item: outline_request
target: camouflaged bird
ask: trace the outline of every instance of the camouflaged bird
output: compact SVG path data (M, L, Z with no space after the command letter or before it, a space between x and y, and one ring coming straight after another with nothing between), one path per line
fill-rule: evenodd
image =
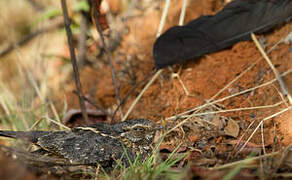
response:
M156 130L160 128L159 126L147 119L132 119L112 125L104 123L99 123L87 126L74 128L69 131L4 131L0 131L0 136L27 140L28 141L40 147L40 149L44 151L48 154L63 158L67 160L71 163L77 163L87 165L93 165L95 166L99 164L105 169L113 168L116 164L116 160L122 159L120 160L124 165L129 166L129 160L133 162L139 153L143 159L152 152L152 143ZM126 151L128 155L124 155Z

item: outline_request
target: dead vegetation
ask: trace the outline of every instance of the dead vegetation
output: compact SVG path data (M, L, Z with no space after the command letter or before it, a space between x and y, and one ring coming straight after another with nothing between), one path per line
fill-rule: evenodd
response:
M252 41L241 42L228 49L208 55L185 64L165 69L159 73L143 94L140 93L145 86L135 89L117 113L116 121L127 118L146 118L168 127L160 134L165 136L159 150L162 159L167 159L172 152L176 152L175 157L184 154L183 158L170 168L174 171L181 174L181 178L224 179L241 178L256 179L261 178L268 179L291 178L291 147L292 131L291 119L292 115L290 95L292 91L292 60L291 44L284 44L285 39L291 30L291 22L279 26L270 32L259 35ZM66 126L75 126L69 123L81 124L81 113L73 79L66 36L62 28L57 27L39 35L24 45L14 44L14 49L8 54L1 57L1 85L0 93L2 129L61 129L66 127L62 125L62 118L66 119ZM152 56L153 44L157 36L171 26L185 23L202 15L213 14L222 9L226 2L219 0L188 0L183 12L183 0L146 1L103 0L101 11L105 14L109 28L103 31L106 43L113 59L119 87L120 96L122 100L132 87L153 71L154 63ZM89 112L89 122L110 121L110 116L118 105L110 66L107 62L107 56L94 25L88 23L85 58L80 63L80 78L84 95L98 106L98 108L87 101L85 105ZM37 11L26 2L15 4L9 1L5 6L8 10L0 12L4 14L0 26L4 31L0 34L1 50L29 34L54 23L61 15L48 16L33 27L27 25L37 21L30 16L37 17L47 13ZM77 47L81 33L81 12L75 9L79 1L68 1L69 15L76 26L73 30L73 43ZM61 11L60 3L51 1L41 7ZM283 93L283 89L278 82L280 76L287 91ZM126 172L124 177L115 172L114 177L121 179L129 176ZM67 111L73 109L77 110L68 118ZM133 103L140 94L141 98L134 104ZM257 40L261 42L261 46L255 45ZM8 9L18 8L14 12ZM80 49L76 49L79 56ZM257 47L262 47L261 52ZM266 62L267 56L270 62ZM133 177L144 177L138 175Z

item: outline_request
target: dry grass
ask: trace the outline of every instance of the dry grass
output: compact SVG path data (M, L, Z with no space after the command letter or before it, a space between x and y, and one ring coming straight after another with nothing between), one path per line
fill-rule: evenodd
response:
M43 129L49 129L52 127L60 129L68 129L62 124L60 115L67 110L65 97L64 102L54 103L50 100L54 94L53 92L64 91L62 83L66 81L71 70L69 65L55 56L64 55L66 41L64 32L59 31L55 31L40 36L24 47L18 47L10 54L0 59L0 102L2 114L0 118L2 122L1 126L11 129L18 130ZM265 87L270 87L276 82L276 78L259 85L219 99L215 99L229 88L249 71L259 62L264 58L260 58L247 68L242 70L242 73L220 90L203 105L196 107L190 107L190 110L166 118L167 123L176 119L181 121L168 131L164 135L178 129L185 123L197 116L230 112L260 109L268 109L278 108L284 104L287 107L280 109L277 113L270 114L260 120L257 126L252 130L250 134L244 134L239 139L243 139L243 136L247 136L244 144L240 148L238 153L243 149L253 137L256 132L261 131L263 136L264 122L292 109L291 104L284 98L279 102L274 104L263 106L245 107L207 112L200 112L210 106L223 101L240 96L248 92ZM10 42L14 42L22 36L33 31L36 27L39 28L46 22L41 22L35 27L30 26L35 22L35 17L42 14L36 12L24 1L12 1L6 0L0 2L0 29L4 29L0 34L0 49L5 46ZM117 178L122 179L126 179L130 177L149 179L163 175L166 176L172 165L176 163L176 159L156 165L155 159L152 155L144 164L135 164L128 170L124 170ZM247 159L215 167L209 169L216 170L233 168L242 163L246 165L256 160L272 156L281 152L274 152L255 157L251 157ZM144 93L160 74L163 70L159 70L144 88L130 107L123 118L124 121L129 115ZM166 0L164 9L157 35L161 35L170 1ZM55 8L59 8L58 2L54 1L49 1L46 5ZM180 20L180 25L183 22L186 5L183 7ZM284 41L279 41L276 45L265 53L268 54ZM292 71L291 69L280 75L282 77L288 76ZM179 80L188 96L188 91L185 87L183 82L180 78ZM183 178L185 171L176 174ZM263 152L265 152L265 143L262 139ZM108 176L103 178L108 179L113 178ZM59 108L60 103L65 105ZM187 1L183 1L185 5Z

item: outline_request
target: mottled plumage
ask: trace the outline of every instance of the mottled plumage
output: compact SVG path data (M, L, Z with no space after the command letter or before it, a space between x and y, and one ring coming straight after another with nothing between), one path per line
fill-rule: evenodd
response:
M119 158L127 167L129 164L129 160L133 161L139 153L143 157L147 156L151 151L151 147L154 136L158 126L154 123L146 119L132 119L112 125L103 123L99 123L88 126L74 128L70 131L26 131L28 132L20 131L0 131L0 136L2 136L20 139L24 139L38 146L49 154L66 159L73 163L89 165L95 165L99 164L106 169L109 168L113 168ZM126 150L127 155L124 154Z

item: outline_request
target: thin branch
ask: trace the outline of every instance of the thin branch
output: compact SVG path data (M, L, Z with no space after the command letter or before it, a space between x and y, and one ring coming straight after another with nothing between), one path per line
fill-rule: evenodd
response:
M80 29L80 33L78 41L78 62L80 66L83 66L85 62L86 56L87 47L86 44L87 35L88 25L88 21L86 16L83 11L82 13L81 11L81 16Z
M103 113L108 116L110 116L110 114L104 109L96 103L90 99L86 97L83 97L85 101L86 101L93 106L98 110L99 110Z
M52 22L54 23L50 25L37 30L36 31L29 34L25 36L17 42L14 42L8 45L7 47L0 51L0 57L2 57L6 55L11 52L11 51L15 49L16 46L22 46L26 44L35 38L43 33L45 33L59 27L61 27L63 26L63 22L58 19L57 18L56 22Z
M103 46L107 56L109 65L111 69L112 78L114 86L117 102L117 104L120 104L121 100L120 101L119 85L117 81L116 74L113 64L112 58L109 50L105 42L104 37L103 35L101 26L99 22L98 17L99 13L97 9L97 5L96 0L91 0L91 1L93 8L93 13L96 26L97 31L100 36L100 38L102 42ZM122 117L122 111L120 111L121 115Z
M33 39L42 33L46 31L43 30L38 30L36 31L31 33L27 35L22 39L19 41L15 43L12 43L7 47L0 52L0 57L4 56L9 53L13 50L14 50L16 45L21 46L27 43L31 40Z
M75 51L73 45L73 38L72 32L70 26L70 21L67 9L66 0L61 0L62 9L64 18L66 32L68 40L69 48L70 48L71 62L73 67L74 77L76 87L78 94L79 101L82 114L82 115L84 119L87 124L89 123L88 118L88 116L86 112L86 109L83 97L83 95L81 83L79 77L79 73L76 58Z
M92 100L85 96L81 97L91 105L95 107L95 108L108 116L110 116L110 114L104 109L99 105ZM78 95L77 91L73 91L74 94Z

